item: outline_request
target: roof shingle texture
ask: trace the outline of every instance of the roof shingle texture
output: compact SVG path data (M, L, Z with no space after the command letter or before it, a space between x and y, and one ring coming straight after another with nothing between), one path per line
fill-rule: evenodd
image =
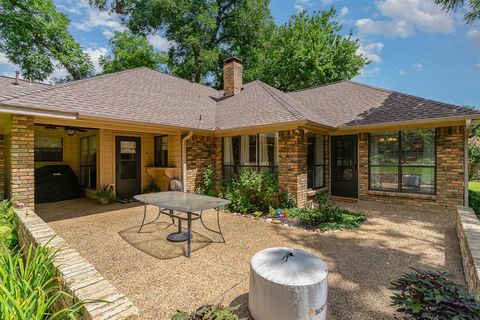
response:
M4 96L11 96L2 102L6 104L47 110L77 113L82 115L186 128L210 130L238 128L288 122L298 120L307 120L331 128L434 118L461 116L480 116L478 111L377 88L349 81L342 81L310 89L286 94L260 81L245 84L241 92L232 97L223 97L223 92L218 90L146 68L139 68L100 76L61 85L33 90L32 93L14 96L8 92ZM0 98L2 88L0 80Z
M50 85L36 82L29 83L31 82L24 80L19 80L17 85L14 84L15 80L14 78L0 76L0 101L8 100L21 95L31 93L35 91L45 89L51 86Z

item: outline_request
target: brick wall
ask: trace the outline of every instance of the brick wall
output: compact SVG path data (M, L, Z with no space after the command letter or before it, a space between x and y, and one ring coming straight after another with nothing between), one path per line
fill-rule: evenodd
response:
M424 195L416 195L386 192L368 191L368 134L365 133L359 134L358 146L359 152L359 198L363 200L420 206L435 208L444 208L453 209L464 203L464 126L436 128L437 150L437 172L436 176L437 186L437 192L436 196Z
M210 164L214 164L216 172L217 183L219 182L222 176L222 138L205 136L200 136L194 135L191 139L187 140L187 144L186 148L187 154L187 183L186 188L187 192L194 192L199 185L203 183L203 172Z
M12 200L15 206L25 206L34 209L34 130L33 117L17 115L12 115L11 124L11 129L9 147L9 164L10 168L9 185L9 189Z
M5 164L5 136L0 134L0 200L4 198L5 194L5 169L6 171Z
M53 264L59 271L59 276L62 280L63 290L69 293L74 299L65 298L57 300L52 309L57 310L73 304L77 301L86 301L81 319L100 320L129 320L138 319L139 311L126 296L121 293L108 281L85 259L39 217L32 210L26 209L17 209L16 214L18 218L18 231L20 247L24 249L31 247L46 246L56 253Z
M297 202L297 206L302 207L307 203L307 141L306 136L302 130L292 130L290 131L283 131L279 132L279 143L278 147L279 165L278 173L279 183L286 191L290 192Z

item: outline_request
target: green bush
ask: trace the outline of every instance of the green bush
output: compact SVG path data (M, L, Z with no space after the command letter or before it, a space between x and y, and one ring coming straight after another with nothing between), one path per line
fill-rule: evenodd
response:
M453 282L448 274L412 268L415 272L406 274L392 283L392 289L400 292L395 294L391 297L393 306L398 307L397 311L402 312L406 315L406 319L453 319L457 320L480 319L480 303L474 299L474 297L466 293L465 288Z
M195 311L191 313L184 312L182 311L178 311L177 314L172 317L172 320L241 320L235 313L239 308L241 306L233 307L224 307L212 305L207 305L201 307Z
M286 192L279 190L277 178L273 172L267 171L258 172L248 169L243 171L226 186L224 197L232 202L229 208L231 211L243 213L268 212L269 207L280 208L289 208L294 207L295 202L291 195Z
M197 187L195 191L196 193L204 195L213 196L217 196L216 181L216 177L215 168L213 164L209 164L205 170L202 174L203 178L203 183Z
M11 249L15 248L18 244L18 237L16 229L17 227L17 223L12 205L10 201L5 200L0 202L0 243L4 245L6 248Z
M289 210L289 216L299 219L307 223L318 225L318 228L323 231L332 230L355 229L364 223L366 219L365 214L353 212L335 205L330 196L326 193L321 193L317 195L318 208L295 208Z
M469 206L473 209L477 216L480 216L480 192L469 190Z

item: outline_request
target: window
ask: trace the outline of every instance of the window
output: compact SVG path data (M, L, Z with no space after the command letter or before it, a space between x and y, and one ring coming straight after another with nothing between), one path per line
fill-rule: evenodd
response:
M309 135L307 138L307 187L310 189L315 189L320 188L325 186L325 162L324 155L325 137L322 135Z
M370 135L369 144L369 188L372 190L390 191L412 193L435 194L436 161L435 138L435 129L425 129L423 130L414 130L395 132L388 132Z
M278 163L277 140L277 133L264 133L260 134L229 137L223 138L223 150L224 156L223 160L224 166L224 178L228 181L230 180L243 169L249 168L257 171L268 170L276 173Z
M63 161L63 141L62 137L46 136L35 136L34 147L34 158L35 162L59 162Z
M85 187L95 189L96 187L96 166L97 144L97 138L95 134L91 136L81 137L80 140L80 184Z
M169 136L165 135L163 136L159 136L155 137L155 166L158 167L168 167L168 137Z

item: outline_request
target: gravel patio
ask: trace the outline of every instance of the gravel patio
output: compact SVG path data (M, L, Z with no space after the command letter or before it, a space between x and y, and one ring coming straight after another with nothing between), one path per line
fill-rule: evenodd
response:
M242 313L247 316L249 261L253 254L267 247L286 246L301 248L319 255L327 263L329 270L329 288L328 309L329 319L391 319L395 312L389 305L391 292L388 288L390 282L409 270L410 266L438 269L455 275L462 284L463 276L453 213L443 212L428 212L422 209L382 205L364 202L341 204L367 212L368 220L360 229L352 231L330 232L320 234L273 224L227 213L220 213L226 243L218 243L219 237L206 231L198 222L194 222L194 251L190 260L180 255L183 247L168 245L164 237L172 227L168 218L162 216L157 224L151 224L142 238L135 238L134 227L140 224L143 214L143 207L136 203L101 206L89 199L77 199L57 203L36 205L36 213L72 245L139 308L142 319L170 319L177 309L190 311L203 304L221 303L225 305L242 305ZM150 218L156 217L156 209L152 207L148 209ZM213 225L212 214L206 220Z

